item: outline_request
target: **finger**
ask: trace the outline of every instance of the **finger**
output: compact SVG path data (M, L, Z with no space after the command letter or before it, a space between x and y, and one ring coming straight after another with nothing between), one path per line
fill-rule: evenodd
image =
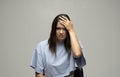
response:
M59 20L60 24L64 24L65 22L65 21L61 19Z
M64 17L60 16L59 19L63 21L67 21L68 20Z
M68 18L64 16L60 16L65 20L68 21Z
M59 17L59 20L64 21L65 21L65 19L61 17Z
M66 24L67 23L61 20L59 20L60 24L64 26L64 28Z

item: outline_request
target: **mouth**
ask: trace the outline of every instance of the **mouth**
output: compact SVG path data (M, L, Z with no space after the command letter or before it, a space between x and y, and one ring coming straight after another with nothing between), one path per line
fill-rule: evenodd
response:
M60 38L64 38L64 35L59 35Z

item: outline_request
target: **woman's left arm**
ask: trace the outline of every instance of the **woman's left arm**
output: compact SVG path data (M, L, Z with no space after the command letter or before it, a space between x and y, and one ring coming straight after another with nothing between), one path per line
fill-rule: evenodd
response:
M75 32L74 30L70 30L69 33L70 34L71 46L73 53L73 54L75 58L79 58L82 54L82 49L79 42Z
M74 57L77 58L81 56L82 54L82 49L79 42L73 27L73 24L71 20L68 20L65 16L61 16L63 17L60 17L61 21L61 25L62 23L66 28L68 31L70 35L71 46L73 53Z

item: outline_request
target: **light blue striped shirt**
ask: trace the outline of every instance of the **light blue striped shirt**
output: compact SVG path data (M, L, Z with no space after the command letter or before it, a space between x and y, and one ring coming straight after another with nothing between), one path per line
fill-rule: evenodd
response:
M45 77L63 77L69 75L70 72L75 70L75 63L76 63L78 67L82 68L86 63L86 61L83 55L80 58L74 59L72 52L73 51L68 52L67 53L63 43L57 43L57 48L56 57L55 54L51 53L50 49L49 48L48 40L46 40L41 42L40 42L35 49L32 55L31 65L30 66L35 69L35 72L43 74L44 73L45 73ZM80 43L82 49L83 51L83 47Z

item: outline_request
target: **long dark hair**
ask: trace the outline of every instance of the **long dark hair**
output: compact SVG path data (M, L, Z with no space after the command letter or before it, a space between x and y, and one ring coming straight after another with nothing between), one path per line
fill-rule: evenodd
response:
M69 21L70 19L70 17L66 14L61 14L57 15L54 19L52 23L52 27L49 39L48 38L49 49L50 49L52 53L56 53L56 45L57 41L56 32L56 27L59 20L60 15L61 16L64 16L68 18ZM66 30L67 36L64 42L64 44L66 51L69 51L71 47L70 38L69 32Z

